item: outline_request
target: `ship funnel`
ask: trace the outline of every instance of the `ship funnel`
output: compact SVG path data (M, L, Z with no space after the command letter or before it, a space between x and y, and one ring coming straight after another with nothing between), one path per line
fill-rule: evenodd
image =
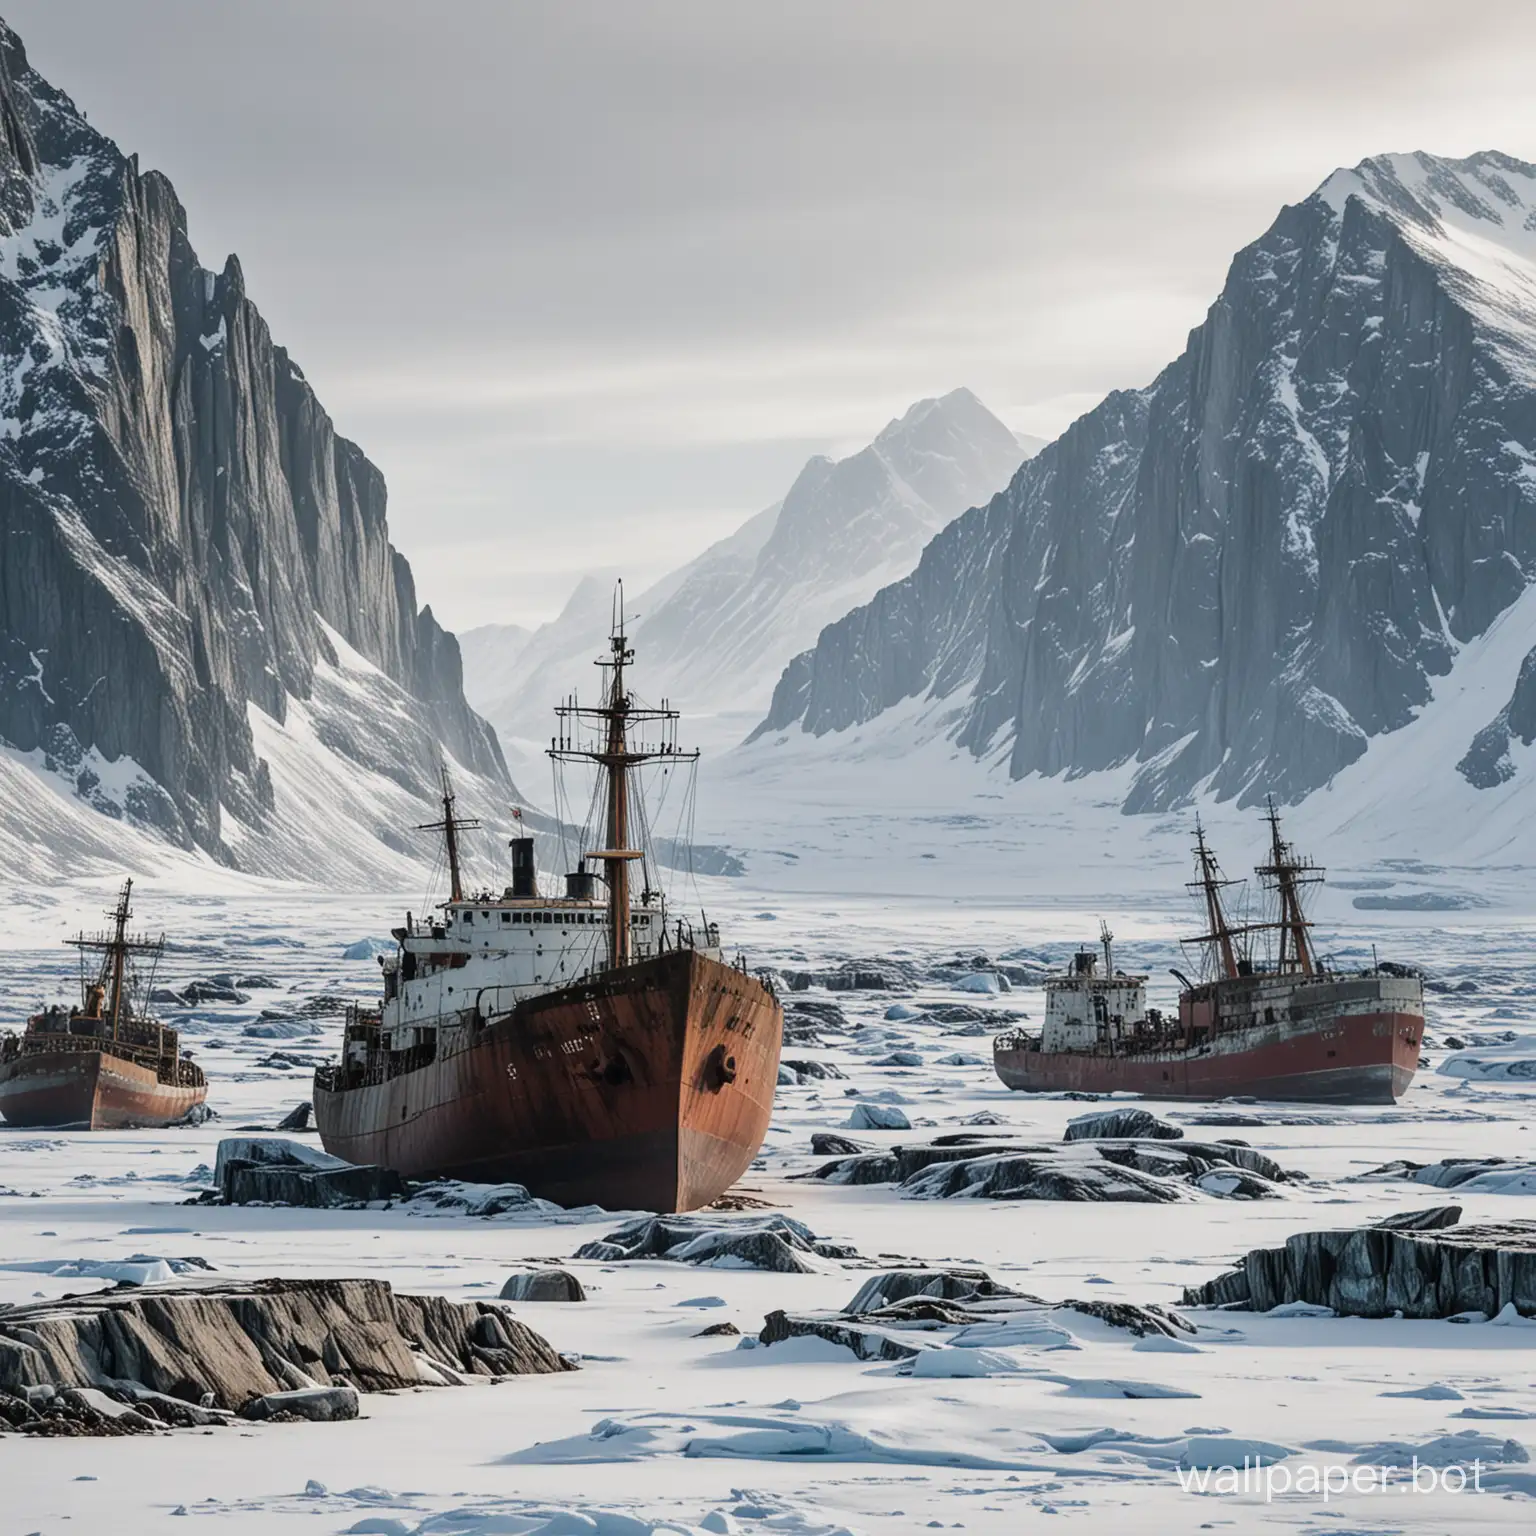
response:
M518 837L510 840L512 856L512 895L514 899L534 898L538 895L536 879L535 844L533 837Z
M595 876L587 870L584 859L579 861L577 869L566 874L565 878L567 899L581 901L592 901L595 893Z

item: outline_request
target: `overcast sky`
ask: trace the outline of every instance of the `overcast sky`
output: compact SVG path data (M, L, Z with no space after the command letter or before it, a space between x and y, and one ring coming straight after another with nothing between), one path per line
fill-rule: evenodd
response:
M640 586L780 496L808 453L856 447L915 399L967 384L1014 428L1050 437L1110 388L1148 381L1205 313L1233 252L1338 166L1384 151L1497 149L1536 160L1534 0L1086 0L1050 5L1021 0L770 0L651 4L643 0L0 0L37 66L123 146L173 178L206 265L238 251L251 293L336 420L386 471L394 539L414 564L420 594L451 627L551 617L583 569L618 568Z

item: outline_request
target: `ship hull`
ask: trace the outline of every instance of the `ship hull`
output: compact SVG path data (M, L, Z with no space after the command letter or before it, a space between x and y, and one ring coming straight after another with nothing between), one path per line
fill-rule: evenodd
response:
M1130 1092L1153 1098L1208 1100L1238 1096L1279 1101L1337 1104L1391 1104L1407 1090L1417 1069L1424 1019L1419 982L1410 978L1325 980L1302 986L1266 981L1235 983L1186 998L1180 1009L1183 1020L1219 1018L1222 1027L1196 1036L1194 1047L1176 1042L1158 1048L1046 1052L1000 1041L993 1052L997 1074L1008 1087L1022 1091Z
M782 1010L757 979L693 951L679 950L530 999L423 1066L376 1083L332 1089L316 1081L314 1113L324 1149L351 1162L387 1166L407 1177L522 1183L535 1194L562 1203L674 1212L707 1205L744 1173L760 1148L771 1114L782 1035Z
M161 1083L154 1070L105 1052L94 1051L28 1052L0 1067L0 1115L8 1125L27 1128L85 1128L90 1130L163 1127L179 1121L206 1098L206 1085L184 1086Z

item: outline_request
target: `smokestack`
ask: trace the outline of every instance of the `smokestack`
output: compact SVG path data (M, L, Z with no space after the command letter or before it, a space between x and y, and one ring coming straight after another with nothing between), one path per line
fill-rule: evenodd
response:
M577 870L567 873L565 877L567 898L572 900L589 901L594 898L595 876L587 870L584 859L578 862Z
M514 899L534 898L538 895L536 879L535 846L533 837L518 837L509 841L512 854L512 895Z

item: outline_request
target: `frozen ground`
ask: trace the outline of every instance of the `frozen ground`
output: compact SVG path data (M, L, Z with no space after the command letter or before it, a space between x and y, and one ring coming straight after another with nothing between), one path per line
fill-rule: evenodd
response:
M366 1398L362 1420L109 1440L0 1439L0 1535L182 1531L179 1515L216 1532L492 1533L679 1529L799 1532L1013 1531L1052 1517L1086 1532L1434 1532L1529 1528L1536 1473L1536 1327L1199 1313L1194 1350L1156 1349L1083 1316L1067 1338L944 1352L945 1368L992 1375L911 1376L813 1340L751 1350L700 1329L726 1320L753 1336L769 1310L839 1308L870 1271L830 1259L806 1276L650 1263L571 1263L571 1253L618 1222L595 1212L545 1220L183 1207L224 1133L273 1122L307 1094L308 1063L331 1050L338 1020L309 999L372 995L377 965L341 956L356 939L385 935L411 897L322 898L249 886L199 897L137 892L139 918L177 940L159 981L174 986L215 972L268 979L246 1002L173 1011L210 1075L219 1120L200 1129L88 1136L0 1130L0 1302L88 1289L79 1264L194 1255L233 1275L379 1275L403 1289L490 1298L520 1263L559 1258L582 1277L585 1305L522 1304L518 1314L583 1363L572 1375ZM856 1102L899 1102L915 1132L846 1132L873 1145L953 1130L979 1115L1051 1142L1084 1104L1007 1094L988 1066L988 1027L884 1020L891 995L832 994L858 1029L785 1054L837 1064L848 1077L782 1088L766 1148L742 1189L866 1255L974 1262L1037 1296L1170 1303L1248 1248L1309 1228L1354 1222L1447 1199L1432 1188L1357 1178L1393 1158L1529 1154L1536 1093L1535 948L1529 923L1344 910L1322 943L1342 961L1370 953L1423 962L1439 991L1431 993L1429 1064L1398 1108L1312 1112L1250 1104L1223 1107L1259 1124L1200 1133L1239 1136L1310 1177L1274 1201L1236 1202L1195 1194L1175 1206L903 1201L890 1187L841 1188L791 1179L814 1165L810 1133L845 1126ZM1022 909L971 900L762 896L731 882L710 890L711 904L755 962L800 967L838 956L902 956L925 964L961 953L1057 960L1096 930L1093 908ZM1482 1493L1377 1492L1204 1495L1181 1487L1178 1463L1212 1459L1211 1441L1265 1442L1291 1471L1409 1457L1446 1435L1471 1434L1450 1456L1484 1461ZM106 904L108 890L63 888L14 895L0 931L5 1024L66 987L73 956L55 942ZM1153 1002L1168 1003L1181 910L1146 899L1130 911L1110 901L1121 963L1153 972ZM1456 1192L1471 1221L1536 1215L1531 1195ZM1026 988L994 998L930 988L916 998L1037 1013L1041 994ZM1164 1108L1193 1131L1200 1108ZM880 1066L894 1050L921 1064Z

